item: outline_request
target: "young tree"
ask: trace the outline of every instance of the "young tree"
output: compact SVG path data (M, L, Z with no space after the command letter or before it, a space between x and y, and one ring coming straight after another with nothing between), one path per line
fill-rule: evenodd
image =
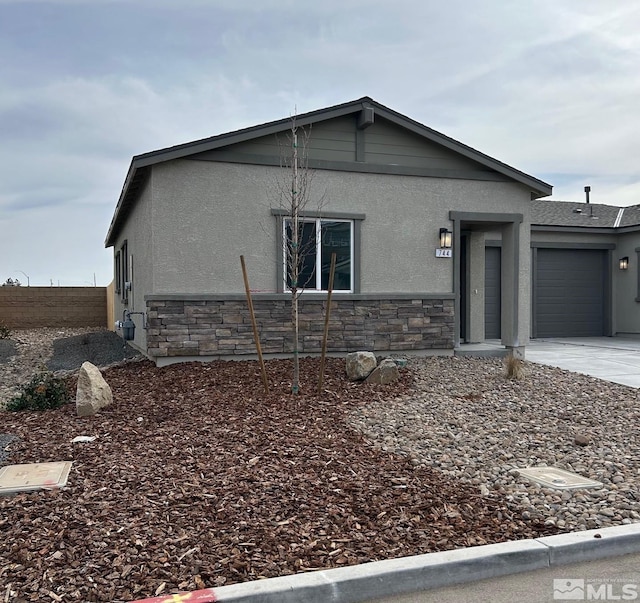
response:
M299 393L299 350L300 344L299 313L299 300L305 288L315 276L315 256L319 233L316 232L315 223L304 220L304 213L312 201L311 188L313 173L308 166L308 145L311 131L297 125L295 114L291 119L291 124L287 137L287 144L281 153L281 166L287 174L279 183L280 204L287 214L283 227L286 281L291 297L291 322L293 334L293 373L291 389L294 394ZM314 201L314 210L320 211L324 199L321 197Z

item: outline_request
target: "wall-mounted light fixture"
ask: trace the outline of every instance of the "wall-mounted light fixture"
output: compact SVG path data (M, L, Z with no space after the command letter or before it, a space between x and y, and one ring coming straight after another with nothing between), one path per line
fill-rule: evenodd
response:
M620 270L626 270L628 269L629 261L629 257L624 257L619 259L619 266Z
M440 228L439 232L439 236L440 248L452 248L452 232L446 228Z

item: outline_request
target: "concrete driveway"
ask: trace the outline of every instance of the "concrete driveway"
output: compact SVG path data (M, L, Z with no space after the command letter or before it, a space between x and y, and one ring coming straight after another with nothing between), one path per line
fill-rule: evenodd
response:
M596 378L640 389L640 336L633 337L553 338L531 340L527 345L525 354L526 360L592 376Z

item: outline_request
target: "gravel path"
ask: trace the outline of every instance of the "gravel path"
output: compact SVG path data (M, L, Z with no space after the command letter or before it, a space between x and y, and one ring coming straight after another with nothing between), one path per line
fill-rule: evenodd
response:
M640 521L640 394L638 390L550 367L526 364L526 377L521 381L507 380L501 359L452 358L412 359L408 365L415 374L415 388L413 394L393 401L374 402L353 411L349 422L384 450L393 450L411 458L414 464L433 467L474 486L486 497L505 499L518 508L523 519L540 518L560 528L581 530ZM544 465L558 467L603 482L603 488L561 491L539 487L520 476L519 469ZM578 445L576 435L585 438L586 445Z

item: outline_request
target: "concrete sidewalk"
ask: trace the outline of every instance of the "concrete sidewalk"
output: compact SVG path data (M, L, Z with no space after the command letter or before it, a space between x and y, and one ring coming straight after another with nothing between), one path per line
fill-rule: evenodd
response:
M640 337L595 337L593 338L560 338L531 340L527 345L525 355L526 360L588 375L600 379L640 389Z

